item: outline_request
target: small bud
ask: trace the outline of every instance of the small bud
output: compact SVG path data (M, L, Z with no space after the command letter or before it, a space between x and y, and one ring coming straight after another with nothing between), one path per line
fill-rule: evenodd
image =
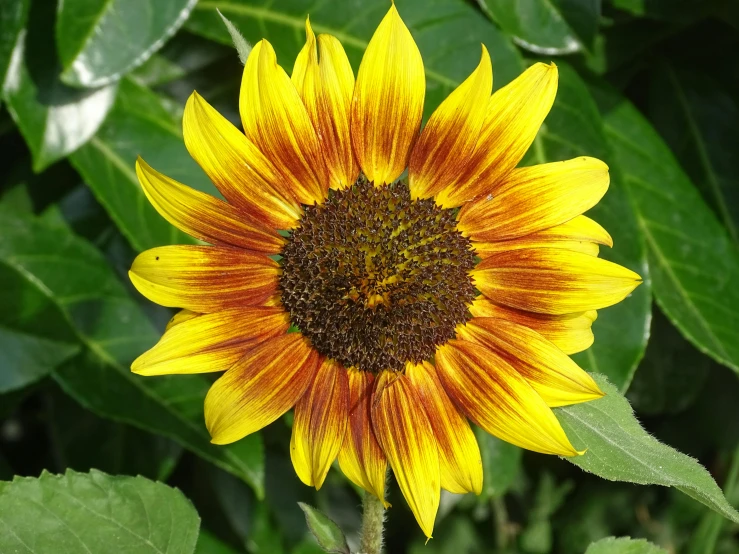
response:
M326 552L330 554L351 554L346 539L343 533L336 523L329 518L324 513L309 505L298 501L298 504L305 514L307 524L311 532L316 539L320 547Z

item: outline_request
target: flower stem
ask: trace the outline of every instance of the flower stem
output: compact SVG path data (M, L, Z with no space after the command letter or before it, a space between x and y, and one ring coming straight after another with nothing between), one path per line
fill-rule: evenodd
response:
M358 554L381 554L383 544L384 507L382 502L374 495L365 491L363 498L363 510L361 534L360 549Z

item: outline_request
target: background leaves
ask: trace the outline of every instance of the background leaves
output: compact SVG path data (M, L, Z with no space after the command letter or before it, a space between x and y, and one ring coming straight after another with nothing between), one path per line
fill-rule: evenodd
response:
M237 99L242 68L216 7L253 43L267 37L288 73L303 42L306 15L316 31L332 33L343 42L355 71L374 29L388 8L387 0L329 0L312 5L301 0L63 0L0 0L0 145L3 150L0 195L0 519L26 538L23 518L15 517L20 498L56 499L72 519L86 503L91 482L124 506L89 540L100 541L114 521L138 530L142 509L127 512L135 490L178 511L171 543L152 541L163 552L314 554L321 551L309 532L297 503L313 506L340 527L352 552L357 549L360 496L338 471L331 471L320 492L302 486L289 463L290 416L229 447L213 447L203 425L202 402L211 377L141 378L129 373L130 361L156 341L172 313L143 300L129 285L126 274L135 253L157 245L194 242L160 218L145 199L132 168L139 154L160 171L198 189L218 194L183 146L180 115L185 101L194 89L238 125ZM386 544L391 552L655 554L663 551L726 554L737 552L738 465L739 277L737 160L739 11L731 0L423 0L396 0L425 60L427 84L425 118L479 62L481 42L491 53L497 90L535 61L556 62L560 76L558 97L523 165L561 160L583 155L597 156L609 164L612 185L602 202L589 213L612 233L615 248L601 248L600 255L637 271L645 281L625 302L598 313L594 346L574 357L582 367L605 376L606 399L556 410L572 441L589 449L570 463L525 452L476 429L486 475L481 496L443 494L433 542L426 545L393 483ZM152 505L149 523L165 530L163 507ZM184 492L138 477L116 477L87 471L95 469L165 481ZM638 487L595 477L580 468L609 479L666 485ZM7 551L12 535L0 530L0 550ZM185 496L193 501L204 523L197 539L198 517ZM93 508L102 514L109 507L99 498Z

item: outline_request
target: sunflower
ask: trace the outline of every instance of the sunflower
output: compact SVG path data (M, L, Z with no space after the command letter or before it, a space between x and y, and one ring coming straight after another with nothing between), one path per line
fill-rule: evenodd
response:
M384 501L388 465L424 533L430 538L442 488L455 493L480 492L483 480L480 453L468 418L491 434L528 450L564 456L578 456L550 408L596 399L603 394L591 377L567 356L590 347L595 310L620 302L641 282L638 274L598 257L598 245L613 245L609 233L582 213L596 204L609 188L608 167L589 157L516 169L553 103L557 86L557 67L538 63L492 95L491 58L483 45L480 64L421 126L425 90L424 64L411 34L392 5L367 47L356 79L340 42L329 34L316 37L306 21L307 42L296 59L291 78L277 63L274 49L265 39L255 45L246 62L239 97L243 134L195 92L187 102L183 120L185 145L226 200L185 187L138 160L137 173L146 196L165 219L208 245L166 246L145 251L134 260L129 279L145 297L163 306L180 308L157 345L134 361L132 370L142 376L226 371L214 382L205 400L205 422L214 444L229 444L263 428L295 407L290 452L297 475L305 484L320 488L335 458L350 481Z

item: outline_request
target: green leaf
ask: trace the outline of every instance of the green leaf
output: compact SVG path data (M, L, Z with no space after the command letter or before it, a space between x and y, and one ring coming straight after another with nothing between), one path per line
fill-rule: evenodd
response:
M575 449L587 451L582 455L566 459L584 470L609 480L630 482L640 484L655 484L676 488L733 521L739 522L739 514L727 501L708 471L695 460L658 441L644 430L636 419L629 403L603 375L592 375L606 396L595 401L553 409Z
M588 548L585 554L667 554L666 550L649 542L644 539L633 539L626 537L614 538L616 537L609 537L591 544Z
M218 9L217 11L228 31L232 39L235 48L236 48L240 62L245 65L252 48L240 32L229 19L224 16Z
M739 254L724 229L681 168L671 152L644 117L628 101L609 89L597 84L594 88L603 115L607 136L620 165L641 232L645 238L654 293L659 306L681 333L701 351L739 372L739 343L736 339L739 319Z
M88 471L94 468L110 474L140 475L161 481L166 481L176 466L182 453L182 448L169 439L143 431L137 428L100 418L80 406L72 399L61 392L57 387L45 395L49 434L54 445L56 460L59 466L80 471Z
M739 108L733 98L716 82L705 74L678 70L665 63L655 74L651 87L650 118L685 170L726 227L732 240L739 246L739 162L733 145L739 144Z
M101 416L124 422L167 437L247 482L261 495L263 490L263 450L260 435L254 435L227 447L213 445L203 423L203 400L211 382L200 375L147 378L134 375L129 368L132 360L155 343L159 335L134 301L99 251L61 226L3 211L0 220L0 259L10 265L53 304L63 315L69 327L87 350L55 370L54 377L65 391L81 404Z
M502 497L513 485L521 469L521 460L522 452L520 448L491 435L476 426L472 426L480 449L483 468L483 487L479 498L479 502L486 502L493 498Z
M186 151L178 123L167 110L157 95L147 88L126 79L121 82L119 97L106 122L90 142L70 157L70 161L79 172L134 249L140 251L157 246L175 243L193 243L193 239L173 226L158 214L145 196L136 176L134 166L137 156L141 156L157 170L183 183L216 195L216 189Z
M30 0L0 0L0 88L4 82L11 59L11 56L16 44L19 35L25 26L29 8Z
M564 160L586 155L604 160L610 167L611 182L608 192L598 205L586 214L607 228L614 240L614 248L601 247L600 256L633 270L643 277L644 282L623 302L598 312L598 319L592 324L596 342L586 351L573 357L586 370L604 374L622 390L627 388L644 353L649 335L651 316L651 293L645 249L625 188L623 174L607 142L598 109L585 84L572 68L564 64L559 67L560 75L558 92L554 105L523 164L527 165Z
M0 394L20 389L34 383L47 375L61 363L75 354L80 350L78 345L46 339L34 335L0 327Z
M229 546L222 542L213 535L205 530L201 530L198 539L195 554L237 554L237 551L233 549Z
M11 482L0 482L0 519L3 531L0 535L0 551L39 554L78 554L82 552L134 552L138 554L185 554L194 552L200 523L198 515L191 503L179 490L139 477L110 476L95 470L86 475L69 470L63 475L53 475L45 472L38 478L17 477Z
M74 151L88 141L95 133L104 120L114 101L116 92L115 84L92 90L74 90L59 81L59 69L54 52L53 35L54 2L34 2L30 10L28 28L19 34L4 84L4 96L10 113L21 132L32 153L34 171L38 172Z
M502 29L514 37L515 42L520 46L534 53L544 55L555 55L572 54L582 49L582 42L568 22L569 18L590 44L594 38L600 10L599 2L595 0L477 0Z
M323 513L317 509L303 502L298 502L299 506L304 513L309 529L323 550L331 554L350 554L346 539L343 533L336 523Z
M94 87L108 84L119 79L125 74L146 61L184 22L197 0L66 0L60 2L56 28L56 42L63 69L62 80L69 85L79 87Z
M650 341L644 358L629 389L627 397L636 411L641 415L670 414L679 413L692 404L701 393L711 365L713 361L701 353L685 340L658 309L652 324Z
M356 72L364 50L375 29L389 8L387 0L365 0L360 7L348 2L317 3L313 8L299 0L282 0L278 3L267 0L200 0L186 26L188 30L229 45L232 41L217 12L216 7L239 28L250 42L254 43L266 37L277 51L278 62L290 72L295 59L305 40L304 32L306 16L310 15L311 24L315 32L332 34L341 41ZM427 87L426 110L427 116L478 65L480 57L480 42L486 45L493 60L496 86L503 86L521 72L522 64L518 53L502 33L463 0L431 0L424 2L399 1L395 3L403 19L410 29L425 61Z

